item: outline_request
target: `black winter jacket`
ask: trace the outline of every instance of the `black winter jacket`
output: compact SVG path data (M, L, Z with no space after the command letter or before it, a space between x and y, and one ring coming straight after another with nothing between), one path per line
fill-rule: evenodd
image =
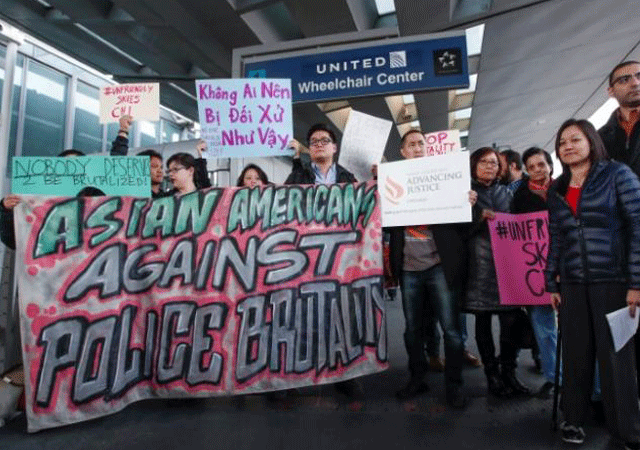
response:
M472 312L487 311L497 311L514 308L500 305L496 274L487 220L481 220L482 210L487 209L497 212L509 212L510 205L512 197L507 187L496 182L487 187L473 180L472 187L478 194L478 199L473 208L473 220L470 230L470 234L468 242L469 262L469 277L465 309Z
M288 185L293 184L315 184L315 174L310 163L303 164L300 158L293 158L292 172L290 174L287 178L284 184ZM343 167L336 163L336 183L352 183L357 181L354 175Z
M577 283L618 282L628 284L629 288L640 289L640 181L628 166L615 161L600 161L592 167L583 185L576 216L572 212L565 198L570 178L570 174L564 174L551 185L549 192L549 217L550 247L545 275L547 292L560 292L556 278L559 274L561 283Z
M640 122L636 123L629 139L627 139L626 133L619 124L618 119L618 108L612 114L606 124L601 128L598 131L604 143L610 158L628 165L636 175L640 177Z
M515 214L536 212L540 211L544 211L548 209L547 202L539 195L531 191L529 187L528 179L525 179L520 185L513 195L511 206L511 212Z

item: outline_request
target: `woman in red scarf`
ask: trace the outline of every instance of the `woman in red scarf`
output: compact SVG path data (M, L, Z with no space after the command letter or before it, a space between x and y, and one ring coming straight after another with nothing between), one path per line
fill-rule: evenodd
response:
M527 213L547 210L547 195L553 171L553 164L550 154L541 148L531 147L523 153L523 162L529 177L521 183L519 188L515 192L511 207L512 213ZM528 310L538 347L543 374L546 380L538 392L538 397L549 398L553 390L556 362L557 336L556 315L551 305L529 307Z

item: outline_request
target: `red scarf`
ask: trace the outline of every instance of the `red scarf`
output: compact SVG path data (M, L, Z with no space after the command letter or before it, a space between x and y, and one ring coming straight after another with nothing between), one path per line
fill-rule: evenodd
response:
M551 183L551 179L550 179L546 182L543 184L538 184L533 181L534 180L529 179L528 184L529 190L534 193L540 196L546 201L547 199L547 195L549 187Z

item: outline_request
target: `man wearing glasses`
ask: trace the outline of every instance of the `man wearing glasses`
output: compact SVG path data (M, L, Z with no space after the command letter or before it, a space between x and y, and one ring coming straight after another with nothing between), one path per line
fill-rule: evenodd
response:
M616 99L619 106L611 115L607 123L598 130L609 156L613 159L627 164L640 178L640 126L638 122L640 111L640 62L634 61L626 61L616 65L609 75L609 83L608 92L609 96ZM635 339L636 361L640 361L640 336L636 334ZM638 382L640 386L640 370L637 372Z
M301 144L295 140L290 143L290 147L296 151L293 160L292 172L285 181L285 184L322 184L351 183L357 181L354 175L334 161L334 156L337 152L336 135L324 124L320 123L312 126L307 133L307 139L311 160L310 164L303 164L300 157L301 148Z
M627 61L617 65L610 73L608 92L609 96L616 99L620 105L612 114L609 121L598 131L611 158L629 165L635 173L640 175L640 128L637 124L640 110L640 63L635 61Z
M321 184L352 183L357 181L353 174L334 161L334 156L337 152L336 135L325 124L319 123L312 126L307 133L307 142L309 146L310 163L302 163L300 156L302 146L297 140L293 140L289 143L289 147L295 150L291 174L286 179L285 184ZM334 384L335 389L347 397L350 401L349 410L360 410L363 406L362 400L364 396L362 385L354 379L343 381Z

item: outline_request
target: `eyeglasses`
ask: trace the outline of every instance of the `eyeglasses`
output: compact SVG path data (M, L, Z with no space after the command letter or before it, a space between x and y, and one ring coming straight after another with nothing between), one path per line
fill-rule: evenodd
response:
M628 84L631 80L633 78L634 78L639 81L640 81L640 72L638 72L634 74L623 75L615 79L612 83L612 85L619 84L617 83L624 85Z
M170 168L166 171L170 174L176 173L181 170L186 168L182 166L176 166L172 168Z
M488 166L491 167L495 167L499 165L499 164L497 161L493 160L480 160L478 163L478 165Z
M330 138L324 138L320 139L312 139L308 142L310 146L327 145L333 142Z

